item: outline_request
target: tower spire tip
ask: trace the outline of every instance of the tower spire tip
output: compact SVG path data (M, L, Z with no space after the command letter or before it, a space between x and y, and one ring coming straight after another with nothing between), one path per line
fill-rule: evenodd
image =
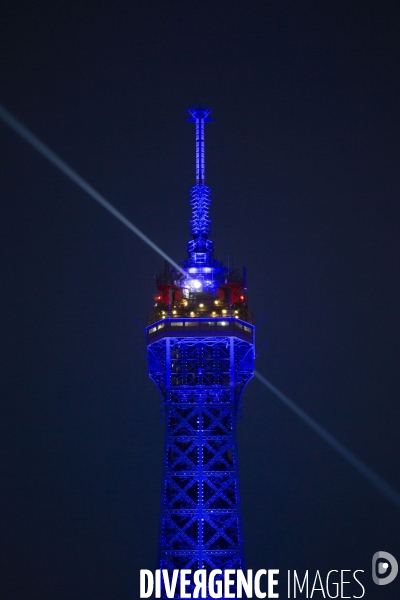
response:
M210 122L214 119L209 118L209 116L212 111L209 107L199 104L196 106L194 106L188 109L187 109L186 113L187 111L191 116L192 117L187 120L190 122L196 122L197 119L203 119L203 122Z

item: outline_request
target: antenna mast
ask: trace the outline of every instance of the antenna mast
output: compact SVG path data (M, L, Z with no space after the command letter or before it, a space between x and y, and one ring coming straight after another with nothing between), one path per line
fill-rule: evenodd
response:
M209 117L211 109L199 106L188 109L188 111L191 116L188 120L195 123L196 133L196 184L191 190L191 203L193 216L190 222L193 239L188 244L188 250L190 257L190 262L193 266L197 265L210 266L212 257L213 248L213 244L208 238L210 231L211 220L208 213L211 202L211 190L205 184L205 123L212 121Z

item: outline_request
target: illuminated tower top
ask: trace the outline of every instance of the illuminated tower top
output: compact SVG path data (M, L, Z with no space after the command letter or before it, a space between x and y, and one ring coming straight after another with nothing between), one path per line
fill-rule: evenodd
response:
M190 116L189 121L195 124L196 183L190 191L192 211L192 217L190 221L191 240L187 244L188 258L181 263L184 273L173 268L166 263L164 271L156 278L157 292L153 313L149 318L149 323L164 318L200 317L223 318L231 316L248 320L252 320L247 305L246 281L245 270L242 277L238 271L227 268L213 256L214 244L209 238L211 221L209 217L209 209L211 202L211 189L205 185L205 123L210 122L211 109L199 105L188 110Z

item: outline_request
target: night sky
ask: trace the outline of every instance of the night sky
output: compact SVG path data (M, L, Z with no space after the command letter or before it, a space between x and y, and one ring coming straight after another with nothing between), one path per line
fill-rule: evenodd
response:
M256 362L256 368L386 480L399 490L399 410L400 106L400 9L396 2L267 1L81 2L3 2L0 9L0 101L121 211L178 262L186 258L190 214L189 189L194 183L194 126L186 122L185 109L200 102L211 106L215 121L206 127L206 177L213 194L211 213L216 258L248 270L249 299L258 328L256 345L269 341ZM158 390L148 378L143 330L154 294L154 276L163 266L163 260L4 125L0 124L1 186L1 393L0 598L6 600L138 600L140 568L156 569L164 426L160 418ZM371 580L371 555L383 549L400 560L399 511L258 382L252 380L243 397L243 419L238 426L244 540L247 569L274 568L298 570L362 569L367 599L399 600L400 576L390 585L376 587Z

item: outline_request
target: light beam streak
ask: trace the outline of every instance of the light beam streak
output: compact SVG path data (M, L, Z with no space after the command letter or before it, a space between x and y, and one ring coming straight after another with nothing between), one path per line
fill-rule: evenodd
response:
M300 418L341 456L362 475L389 500L400 509L400 493L389 485L385 480L378 475L349 450L311 417L278 389L263 376L259 372L255 371L255 377L262 383L277 397Z
M185 271L168 255L100 194L54 152L39 139L0 104L0 119L75 183L141 239L179 271L185 275ZM400 508L400 494L383 479L372 470L305 412L279 390L262 375L255 370L255 377L262 383L326 442L390 501Z
M28 129L0 104L0 119L22 138L41 154L95 200L115 217L136 235L180 272L185 275L185 271L157 245L149 238L108 201L53 151Z

